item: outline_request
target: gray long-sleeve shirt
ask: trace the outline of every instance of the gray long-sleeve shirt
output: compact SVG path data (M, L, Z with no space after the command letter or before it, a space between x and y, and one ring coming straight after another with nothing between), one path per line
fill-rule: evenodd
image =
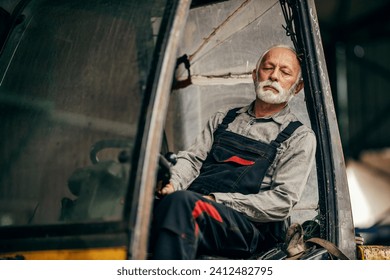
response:
M299 201L315 159L316 139L313 130L303 125L298 128L291 137L284 142L278 149L276 157L267 172L260 189L259 193L246 195L239 193L213 193L217 202L223 204L243 213L251 220L258 222L280 221L288 217L293 206ZM187 189L193 180L198 176L203 162L206 158L212 146L214 132L229 110L223 110L216 113L209 119L206 126L189 149L178 153L178 163L173 167L171 182L175 190ZM227 130L253 139L269 143L292 121L297 121L296 117L287 106L281 111L268 118L256 118L253 112L254 102L238 111L235 120L228 126Z

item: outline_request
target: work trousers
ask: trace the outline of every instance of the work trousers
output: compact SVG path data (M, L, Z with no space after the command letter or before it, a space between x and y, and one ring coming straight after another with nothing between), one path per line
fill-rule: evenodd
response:
M150 243L151 259L194 259L202 255L226 257L229 258L247 258L256 252L266 249L272 245L266 242L272 242L271 238L267 238L267 232L263 232L260 228L247 219L244 215L235 210L224 205L205 198L200 194L190 191L177 191L163 198L156 203L153 213L153 220L150 239Z

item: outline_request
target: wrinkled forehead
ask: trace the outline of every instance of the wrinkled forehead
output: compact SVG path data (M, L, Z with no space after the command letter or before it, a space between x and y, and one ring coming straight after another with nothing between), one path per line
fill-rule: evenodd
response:
M258 70L259 66L264 64L266 63L277 64L281 66L291 68L291 69L296 71L300 71L300 63L296 53L292 49L285 47L274 47L265 52L260 58L256 66L257 70Z

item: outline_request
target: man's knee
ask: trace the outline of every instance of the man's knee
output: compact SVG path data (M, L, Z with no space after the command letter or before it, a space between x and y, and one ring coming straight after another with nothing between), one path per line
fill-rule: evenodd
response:
M197 200L202 199L202 196L196 193L189 191L183 191L177 191L170 194L164 197L158 202L154 211L154 214L159 217L168 215L168 213L177 215L180 212L182 216L186 212L191 212Z
M188 191L185 190L181 191L177 191L170 194L165 197L164 198L162 202L165 204L185 205L188 205L193 206L196 201L202 198L202 196L198 194L191 191Z
M164 197L159 201L158 205L154 210L154 215L153 219L156 231L160 230L162 228L169 229L174 232L178 234L189 231L192 232L194 226L192 213L195 205L198 200L202 199L202 196L193 192L189 191L177 191Z

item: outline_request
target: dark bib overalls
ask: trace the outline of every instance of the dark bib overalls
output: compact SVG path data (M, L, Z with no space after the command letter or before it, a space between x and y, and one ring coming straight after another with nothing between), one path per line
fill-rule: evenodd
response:
M292 122L269 144L240 135L232 132L226 131L227 125L234 120L236 113L237 109L230 110L217 129L214 134L214 142L212 148L201 169L200 174L191 185L189 189L202 194L208 194L214 192L221 192L225 193L232 192L236 192L244 194L255 194L259 192L265 175L268 169L273 162L277 152L277 148L302 124L299 122Z
M226 130L229 124L235 119L236 113L240 108L236 108L229 111L214 133L214 140L211 150L203 164L199 175L191 184L187 191L179 191L167 196L155 207L151 243L154 259L193 259L198 254L206 254L221 255L234 258L248 257L255 252L272 244L261 244L268 240L260 228L251 222L242 214L226 206L207 199L202 196L215 192L253 194L263 191L261 184L268 169L274 160L279 146L302 124L298 122L292 122L269 144L240 135Z

